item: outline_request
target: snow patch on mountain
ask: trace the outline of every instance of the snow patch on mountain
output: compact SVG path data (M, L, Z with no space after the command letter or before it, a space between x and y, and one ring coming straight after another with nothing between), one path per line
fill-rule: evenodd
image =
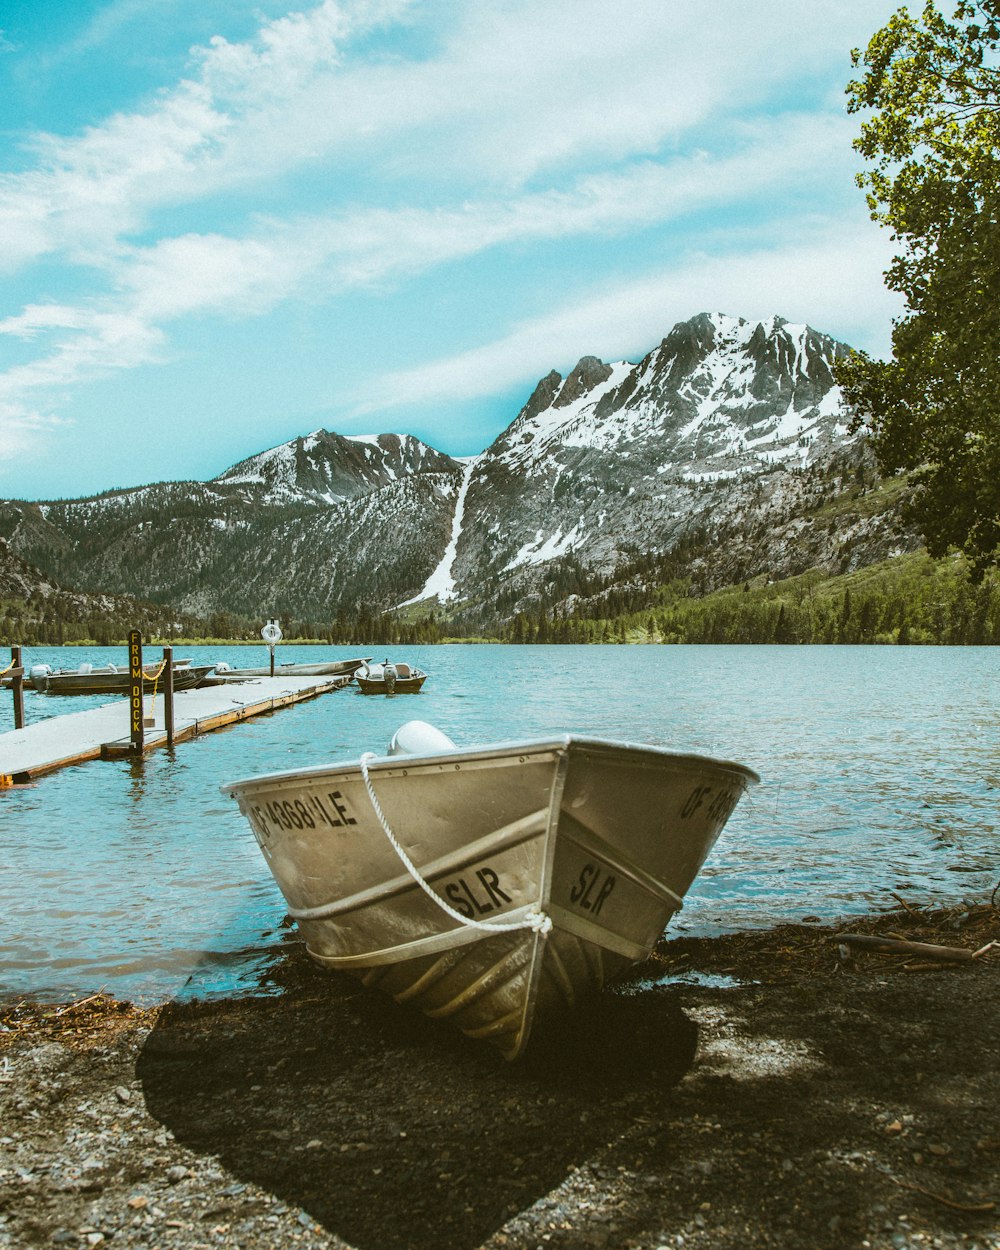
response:
M629 374L634 367L627 361L608 366L592 357L584 357L565 379L554 372L540 382L528 403L512 424L485 453L493 462L513 472L529 472L546 457L550 448L573 445L574 431L582 431L583 445L600 432L600 423L593 412L603 397L610 394Z
M508 562L503 571L511 571L521 566L538 565L567 554L575 549L586 536L582 526L578 524L565 535L560 529L546 538L541 529L537 530L534 540L523 545L514 557Z
M847 349L806 325L788 323L776 316L755 323L717 313L703 314L680 325L638 364L622 361L610 364L585 356L565 380L553 372L541 381L523 411L487 453L493 462L519 474L555 473L554 491L571 453L596 451L624 458L661 459L649 472L670 472L690 481L714 480L765 464L803 465L848 434L839 391L834 382L833 363Z
M681 480L686 482L695 483L715 482L737 478L747 471L738 469L732 470L719 469L714 471L699 473L681 473Z
M435 597L442 604L457 598L457 590L453 575L453 567L464 525L465 507L470 482L479 457L465 458L465 467L462 480L457 494L450 537L440 562L430 575L422 590L415 596L396 606L401 608Z
M238 462L213 482L222 487L240 487L253 495L257 503L277 507L300 504L334 506L349 500L411 479L415 475L439 472L458 473L458 463L412 436L391 434L345 436L321 429Z
M254 455L222 474L218 480L233 484L246 484L261 485L271 482L276 472L280 473L294 470L294 445L286 443ZM266 473L269 468L271 473Z

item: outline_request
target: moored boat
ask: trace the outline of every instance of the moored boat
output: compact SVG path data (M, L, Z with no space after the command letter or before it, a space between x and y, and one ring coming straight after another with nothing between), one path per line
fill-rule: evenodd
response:
M75 670L64 669L53 670L46 664L32 666L27 682L33 690L49 694L80 695L128 694L131 686L130 670L109 665L95 668L85 663ZM187 662L173 666L173 687L175 692L196 688L214 670L212 665L194 665ZM143 688L146 694L156 689L162 690L164 683L160 665L144 666Z
M287 663L275 665L274 677L291 676L344 676L349 677L369 661L372 657L358 657L353 659L310 663ZM217 664L210 684L220 684L224 682L237 682L271 675L270 667L246 667L234 668L226 663Z
M435 1017L449 1019L466 1034L489 1041L511 1060L522 1054L537 1019L567 1010L647 956L673 915L740 797L759 777L743 765L573 734L462 750L424 722L410 722L397 733L386 755L251 778L223 785L245 815L313 958L328 967L344 970Z
M428 677L426 673L403 662L392 662L387 659L383 663L369 666L367 663L354 674L354 678L363 694L370 695L374 694L391 695L401 693L418 693Z

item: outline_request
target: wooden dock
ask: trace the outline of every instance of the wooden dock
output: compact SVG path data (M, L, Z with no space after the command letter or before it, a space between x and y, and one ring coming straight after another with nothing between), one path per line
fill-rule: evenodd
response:
M97 708L55 716L0 735L0 776L10 776L15 784L23 784L52 771L89 760L118 758L131 754L128 699L121 698ZM276 676L185 691L174 695L174 743L340 689L347 683L346 677L298 677ZM144 751L167 745L163 698L156 698L154 724L145 730ZM150 699L144 700L148 714Z

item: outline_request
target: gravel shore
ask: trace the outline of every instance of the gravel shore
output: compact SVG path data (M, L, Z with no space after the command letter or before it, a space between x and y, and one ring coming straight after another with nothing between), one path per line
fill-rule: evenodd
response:
M352 1247L356 1250L532 1250L541 1247L839 1250L1000 1249L1000 948L957 966L867 952L836 934L886 934L977 951L1000 938L1000 911L987 899L941 912L905 904L832 930L805 923L764 933L666 941L630 983L599 998L545 1036L523 1062L508 1066L484 1047L310 964L297 947L280 963L270 994L142 1009L99 996L72 1004L9 1003L0 1008L0 1247L216 1248Z

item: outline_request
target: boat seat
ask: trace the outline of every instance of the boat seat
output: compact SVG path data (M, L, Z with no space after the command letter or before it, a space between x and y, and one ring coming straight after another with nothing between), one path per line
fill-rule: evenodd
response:
M397 674L398 678L406 679L412 676L411 670L409 665L405 663L397 663L396 666Z

